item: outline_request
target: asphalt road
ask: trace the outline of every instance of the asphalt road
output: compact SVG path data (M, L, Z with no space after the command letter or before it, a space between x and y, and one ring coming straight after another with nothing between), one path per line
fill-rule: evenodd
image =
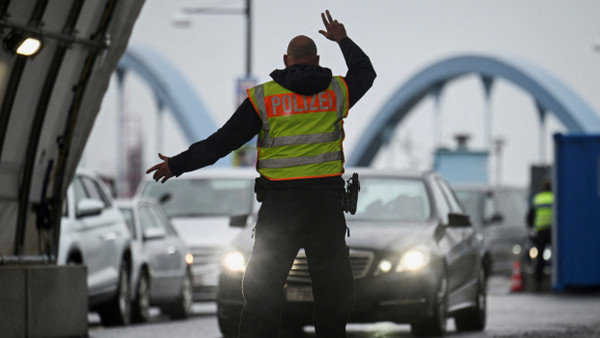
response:
M449 320L447 337L566 337L575 338L600 337L600 292L559 293L551 292L538 293L524 292L514 293L509 291L509 278L494 277L490 279L488 299L488 321L485 331L474 333L456 333L453 321ZM180 321L172 321L161 315L158 310L153 311L154 315L151 322L147 324L116 328L105 328L99 325L97 316L90 314L89 334L90 338L100 338L109 337L114 338L161 337L177 338L184 337L221 338L215 313L216 307L214 303L195 303L194 308L194 317ZM399 325L385 322L373 324L348 324L348 338L378 338L411 337L409 325ZM305 327L305 337L310 338L315 337L313 327Z

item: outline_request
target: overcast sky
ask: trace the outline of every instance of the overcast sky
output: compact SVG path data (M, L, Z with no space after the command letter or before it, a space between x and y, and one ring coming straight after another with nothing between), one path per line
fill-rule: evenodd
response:
M313 38L317 44L322 66L331 68L334 74L345 75L346 66L338 46L318 34L323 25L319 14L326 9L345 26L349 36L369 55L378 75L373 87L352 110L345 124L346 132L345 149L348 154L368 129L369 123L401 85L418 72L449 57L471 54L519 56L533 62L565 83L595 110L600 112L600 51L593 49L600 41L600 0L489 0L408 1L404 0L340 0L334 1L312 0L295 1L279 0L254 0L252 6L253 36L252 73L259 82L270 80L268 74L274 69L283 67L282 56L290 39L300 33ZM218 126L228 119L236 107L235 80L245 74L245 18L241 15L193 15L186 18L191 24L186 28L175 27L173 20L182 18L183 8L196 7L242 8L246 1L147 0L135 26L129 45L153 47L177 67L194 87ZM552 160L552 133L566 131L558 120L550 116L546 135L546 154L540 154L540 136L534 98L509 82L497 80L492 91L492 137L504 139L501 172L501 183L524 186L529 182L529 165ZM441 96L441 139L443 146L454 147L454 136L459 133L471 134L470 148L482 151L485 146L483 128L484 95L480 79L475 76L467 76L447 84ZM375 166L431 168L434 147L433 99L426 99L419 104L396 130L391 147L378 154ZM125 81L125 109L128 117L141 133L144 146L144 167L156 163L158 150L169 156L187 149L189 144L168 113L162 128L166 134L160 150L156 140L156 106L147 86L134 75ZM116 87L113 81L107 93L81 164L105 175L114 176L117 171L114 156L117 147L115 133ZM496 180L494 159L492 177Z

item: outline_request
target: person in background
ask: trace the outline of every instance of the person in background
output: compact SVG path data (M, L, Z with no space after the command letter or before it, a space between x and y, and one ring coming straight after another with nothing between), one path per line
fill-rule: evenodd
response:
M161 162L147 170L156 181L164 182L174 176L210 165L246 143L258 134L256 167L259 174L255 184L257 199L262 202L255 230L255 242L243 279L243 294L245 301L239 327L239 337L269 338L279 336L285 282L289 271L300 248L305 248L314 296L314 324L317 337L334 338L347 336L345 327L354 306L354 284L345 237L347 229L342 207L344 156L342 144L344 138L343 119L347 117L349 109L372 87L376 74L368 56L348 37L344 25L336 20L327 11L321 14L325 29L319 31L324 37L338 44L348 67L346 76L333 76L331 70L320 66L316 43L304 34L291 39L283 59L286 68L270 73L273 80L249 89L248 96L224 126L206 139L193 144L185 151L172 158L159 154Z
M534 196L532 204L527 217L527 223L529 228L533 230L532 240L538 253L536 262L535 273L536 289L540 292L543 286L545 262L543 255L546 247L552 243L552 233L553 211L554 195L552 191L552 185L550 180L544 180L541 191Z

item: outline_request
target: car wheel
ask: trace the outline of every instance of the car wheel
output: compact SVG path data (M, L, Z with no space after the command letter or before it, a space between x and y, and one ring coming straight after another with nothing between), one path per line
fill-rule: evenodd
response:
M479 331L483 330L486 324L487 312L487 301L486 282L485 277L482 271L480 271L478 282L478 288L475 301L475 306L457 313L455 320L457 331Z
M150 281L148 273L145 270L141 272L140 271L140 275L136 290L136 296L134 301L132 305L132 321L140 323L148 322L150 318Z
M448 276L444 273L441 277L435 294L433 308L433 315L418 321L411 323L411 330L414 335L419 336L443 335L446 331L447 315L448 293Z
M177 300L166 309L170 317L176 319L181 319L189 317L193 312L192 308L193 302L193 289L191 272L187 269L181 284L180 291L179 295Z
M117 293L113 299L108 303L102 306L98 310L102 324L106 326L124 325L128 325L130 321L131 304L130 301L130 280L129 265L127 261L123 260L121 264L119 276L118 280Z

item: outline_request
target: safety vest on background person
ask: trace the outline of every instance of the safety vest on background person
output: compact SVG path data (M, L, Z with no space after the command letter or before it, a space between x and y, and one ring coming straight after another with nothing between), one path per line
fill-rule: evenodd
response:
M343 121L349 110L347 86L342 77L334 76L328 88L312 96L305 96L295 93L272 81L254 87L248 90L248 96L260 116L263 124L258 136L257 169L260 174L272 180L281 180L335 176L343 174L344 158L342 144L344 138Z
M539 231L547 229L551 226L553 218L553 206L554 196L552 192L547 191L543 191L535 195L533 205L536 211L535 216L535 220L534 224L536 231Z

